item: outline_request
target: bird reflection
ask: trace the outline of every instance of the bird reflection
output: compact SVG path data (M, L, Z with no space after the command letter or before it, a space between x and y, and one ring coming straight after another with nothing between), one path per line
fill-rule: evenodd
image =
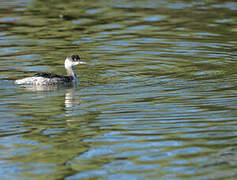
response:
M74 105L78 105L81 103L75 100L75 89L73 88L70 89L69 88L65 94L65 107L68 108L76 106Z
M31 91L44 92L44 95L47 94L47 96L55 95L56 93L54 92L58 91L59 92L63 90L65 93L65 101L64 99L65 110L67 114L73 111L71 110L73 109L69 110L68 108L73 108L71 107L78 106L80 103L79 98L76 98L75 95L75 91L77 88L77 86L71 85L52 85L46 86L28 85L23 85L25 86L20 86L26 89Z

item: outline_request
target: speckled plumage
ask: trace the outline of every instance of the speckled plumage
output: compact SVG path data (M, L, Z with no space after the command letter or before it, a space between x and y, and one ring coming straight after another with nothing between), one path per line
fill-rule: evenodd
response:
M62 83L69 83L73 82L73 78L71 77L57 78L59 77L49 78L48 78L40 76L32 76L34 77L29 77L22 79L20 79L15 81L16 84L35 85L52 85Z
M45 72L39 72L41 73L37 73L32 76L35 77L42 77L51 79L56 78L57 79L61 79L63 81L67 82L71 82L74 78L71 76L67 76L59 75L51 73Z

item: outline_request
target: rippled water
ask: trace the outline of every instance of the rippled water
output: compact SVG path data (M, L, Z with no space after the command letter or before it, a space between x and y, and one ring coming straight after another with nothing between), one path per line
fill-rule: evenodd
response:
M134 1L125 0L119 1L56 1L22 0L9 1L3 0L0 4L0 160L0 179L127 179L234 179L237 175L237 120L237 62L236 39L237 25L237 3L233 0L221 1L217 0L209 1L162 0ZM64 57L71 53L78 53L87 64L77 67L80 85L76 87L25 88L14 85L14 80L28 76L39 71L47 71L64 74Z

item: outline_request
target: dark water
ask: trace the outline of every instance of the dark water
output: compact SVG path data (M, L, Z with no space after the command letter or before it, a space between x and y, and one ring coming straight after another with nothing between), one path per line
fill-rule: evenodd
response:
M0 5L0 173L1 179L64 179L68 180L83 179L128 179L132 180L149 179L235 179L237 175L237 61L237 2L233 0L194 1L154 0L91 1L33 0L19 0L11 1L1 0ZM63 62L66 55L78 52L87 64L77 67L80 85L76 87L23 88L15 85L13 80L29 76L38 71L47 71L64 74Z

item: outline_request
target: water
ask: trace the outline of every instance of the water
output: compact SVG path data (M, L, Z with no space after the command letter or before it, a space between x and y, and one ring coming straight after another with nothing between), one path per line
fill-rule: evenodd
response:
M234 0L220 1L181 1L165 0L131 1L127 0L117 1L55 1L22 0L8 1L2 0L0 4L0 160L0 179L64 179L68 180L81 179L129 179L133 180L148 179L234 179L237 175L236 143L237 137L237 85L236 42L237 22L236 16L237 4ZM87 64L77 67L80 87L50 87L46 88L22 87L14 85L14 80L29 76L38 71L48 71L61 74L65 74L63 66L65 56L72 53L78 53Z

